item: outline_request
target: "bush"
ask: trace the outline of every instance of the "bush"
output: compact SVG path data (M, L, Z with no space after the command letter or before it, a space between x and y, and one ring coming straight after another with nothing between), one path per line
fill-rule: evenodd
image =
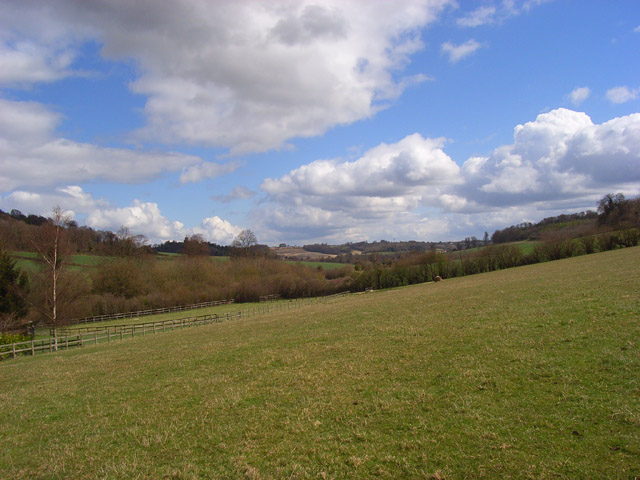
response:
M637 229L628 229L620 232L620 237L621 241L625 247L637 246L639 242L639 234Z
M581 237L578 239L582 244L584 251L586 254L590 254L595 253L596 249L597 242L596 241L596 237L593 235L588 235Z
M31 340L31 337L24 335L20 334L16 334L0 333L0 345L7 345L9 344L23 342Z

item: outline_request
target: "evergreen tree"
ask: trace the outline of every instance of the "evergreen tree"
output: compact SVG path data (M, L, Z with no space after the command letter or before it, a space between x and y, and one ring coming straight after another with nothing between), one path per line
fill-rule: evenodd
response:
M0 250L0 331L6 331L15 325L17 321L25 316L28 310L25 296L28 291L28 277L17 268L15 260L6 252Z

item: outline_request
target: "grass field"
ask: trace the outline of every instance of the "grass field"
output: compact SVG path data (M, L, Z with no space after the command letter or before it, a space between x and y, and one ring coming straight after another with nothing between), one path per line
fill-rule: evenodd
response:
M76 255L71 255L67 262L71 269L81 269L85 267L95 267L99 266L105 262L113 260L114 257L91 255L78 254ZM40 254L33 252L11 252L12 257L16 260L16 264L20 269L32 272L36 272L40 270L42 265Z
M500 478L635 479L640 473L640 247L621 250L403 288L346 297L330 303L304 307L291 314L281 313L60 353L0 362L0 476L6 478L52 479L365 478L420 478L425 479Z
M61 328L103 327L158 322L170 320L175 320L192 316L205 315L215 315L236 314L240 312L244 315L254 314L268 309L273 310L279 309L283 310L289 306L297 308L297 306L313 300L308 299L288 300L283 299L266 302L257 302L233 303L195 309L185 310L161 314L127 318L96 322L91 322L68 325L63 325ZM36 329L36 338L48 338L50 335L50 327L43 326Z

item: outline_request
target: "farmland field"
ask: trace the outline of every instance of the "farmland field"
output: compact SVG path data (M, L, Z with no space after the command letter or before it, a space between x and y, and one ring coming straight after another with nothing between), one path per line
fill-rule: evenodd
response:
M314 268L320 267L324 270L332 270L351 265L350 264L340 263L335 262L305 261L287 261L292 263L296 263Z
M400 478L449 479L472 478L596 478L631 479L640 474L640 246L598 254L344 298L287 312L53 354L0 362L0 471L5 478L45 479L146 478L194 479L199 478Z

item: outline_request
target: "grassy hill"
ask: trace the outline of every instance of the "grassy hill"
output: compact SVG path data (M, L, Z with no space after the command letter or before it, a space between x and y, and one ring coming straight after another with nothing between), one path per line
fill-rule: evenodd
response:
M130 340L51 355L0 362L0 472L7 478L172 478L409 478L442 479L479 478L636 478L640 470L640 246L546 263L350 297L285 313L191 329L182 332Z

